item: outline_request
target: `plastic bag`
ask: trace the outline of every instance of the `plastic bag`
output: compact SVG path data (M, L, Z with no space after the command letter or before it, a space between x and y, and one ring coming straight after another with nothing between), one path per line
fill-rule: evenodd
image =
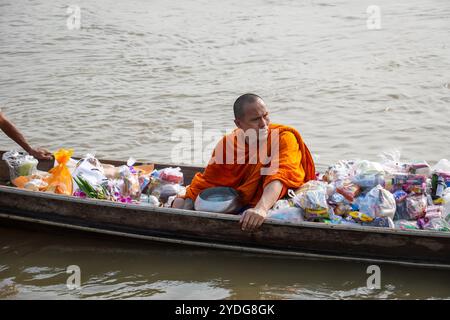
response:
M422 217L426 214L427 202L427 198L425 195L421 194L411 194L406 198L406 202L407 212L409 219L417 219Z
M448 222L450 222L450 188L446 188L443 194L443 198L442 196L443 202L443 218Z
M425 193L427 188L427 178L425 175L413 174L395 174L386 176L385 181L385 188L393 193L395 190L402 189L407 193L413 192L418 194L421 193Z
M401 159L401 154L399 150L393 150L389 151L385 151L379 155L381 159L381 165L384 171L389 174L400 173L407 173L408 171L407 165L402 162L401 163L400 157Z
M394 218L394 220L405 220L409 219L409 216L407 212L406 201L406 199L408 195L404 190L396 190L393 194L394 197L396 202L396 212Z
M161 180L165 182L176 184L183 184L183 173L181 172L181 168L177 167L176 168L168 167L170 168L166 168L156 171L158 172L155 172L154 176Z
M360 176L369 175L384 175L385 173L383 166L379 163L366 160L361 160L356 163L354 168L355 172L355 176L362 175Z
M356 184L348 180L345 180L341 185L336 187L336 191L344 196L348 201L353 202L355 198L359 195L361 191L360 187Z
M357 185L362 188L372 188L378 185L380 185L384 186L385 182L385 180L384 175L380 174L359 174L361 175L356 175L353 179L353 183Z
M450 227L447 221L442 218L442 206L429 206L426 213L424 217L418 219L417 223L420 228L425 230L444 231L450 231Z
M136 200L140 199L141 195L141 189L138 176L134 173L132 173L130 167L124 165L119 167L119 179L118 183L120 187L120 192L122 197L127 198L125 197L130 197Z
M49 171L51 175L48 180L48 186L46 191L53 192L59 194L72 195L73 191L73 183L72 176L69 169L67 168L66 164L70 159L73 153L72 149L68 150L60 149L54 155L58 165Z
M43 191L48 187L48 183L44 181L41 179L32 179L24 185L24 189L30 190L33 191Z
M351 177L353 173L353 167L355 163L354 161L350 160L342 160L331 166L330 166L324 174L323 179L325 181L329 182L329 183L333 182L342 181Z
M384 186L384 176L385 172L383 168L379 163L366 160L361 160L355 164L355 173L352 179L353 183L354 183L362 188L372 188L378 185Z
M71 175L75 178L81 176L85 180L92 186L99 186L104 183L108 180L104 174L104 170L102 165L99 160L98 160L92 155L88 154L85 158L81 159L77 164L75 169ZM77 183L74 186L74 191L79 190Z
M373 220L369 222L363 222L362 224L363 226L376 227L390 228L394 229L395 227L395 225L393 221L390 217L375 217L374 220Z
M432 172L430 165L425 161L419 161L421 162L416 162L409 164L408 163L407 169L408 167L408 172L412 174L417 174L421 175L430 176Z
M384 217L393 219L395 214L396 208L396 204L394 196L388 191L379 185L374 188L370 190L362 200L359 209L360 213L364 214L368 217L373 219L376 217Z
M394 224L396 229L405 230L418 230L420 229L417 223L417 221L405 220L397 220L399 221L395 221Z
M2 158L7 164L9 168L10 174L10 180L12 181L21 176L29 176L35 174L37 171L38 160L24 152L20 152L13 150L3 154Z
M295 207L288 207L286 208L281 208L274 210L269 210L267 217L267 218L272 219L297 223L304 221L303 218L303 212L301 208Z
M437 164L432 167L432 172L435 173L445 173L450 174L450 161L446 159L441 159Z
M327 183L315 180L311 180L306 183L301 187L294 192L291 190L289 190L289 194L291 197L294 204L299 207L306 210L306 209L319 210L326 209L328 208L327 199Z

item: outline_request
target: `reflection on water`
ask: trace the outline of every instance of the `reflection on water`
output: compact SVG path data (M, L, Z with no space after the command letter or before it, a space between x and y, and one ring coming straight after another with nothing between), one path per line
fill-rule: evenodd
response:
M1 298L76 299L109 299L113 298L130 299L351 299L382 298L397 299L450 298L450 275L449 271L402 267L381 265L381 289L373 290L366 288L368 264L310 260L252 254L169 245L150 242L145 243L117 238L100 238L84 234L71 232L69 237L63 234L47 233L0 227L0 280L0 294ZM81 290L67 290L66 281L69 276L66 272L67 266L76 264L81 268Z

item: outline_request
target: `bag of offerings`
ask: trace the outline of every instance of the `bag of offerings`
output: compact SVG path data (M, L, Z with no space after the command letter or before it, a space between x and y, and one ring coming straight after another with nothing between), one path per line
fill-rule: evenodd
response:
M29 176L37 173L38 160L32 156L25 152L20 152L13 150L3 154L2 158L7 164L9 169L10 175L10 180L12 181L21 176Z
M409 219L413 220L414 219L415 220L424 216L425 216L427 207L427 197L423 194L410 194L406 199L406 204L407 212Z
M362 221L366 222L371 221L376 217L385 218L389 218L393 219L396 211L396 204L394 196L388 191L379 185L369 191L361 201L359 204L359 210L360 214L358 218Z
M51 175L48 180L48 186L45 191L52 192L59 194L70 195L74 194L73 193L73 183L72 176L69 169L67 168L66 164L70 159L73 153L72 149L68 150L60 149L54 155L58 165L49 171Z
M274 205L268 212L267 218L295 223L303 222L303 211L301 208L295 207L291 200L278 200Z
M396 229L405 230L420 230L419 225L418 227L417 221L413 220L396 220L398 221L394 221L394 224Z
M349 180L344 180L344 181L336 186L336 191L344 196L348 201L353 202L356 197L360 194L361 190L360 186L354 183Z
M417 220L417 223L420 229L426 230L443 231L450 231L450 227L447 221L442 218L442 206L431 206L427 207L425 216Z
M450 222L450 188L446 188L443 194L443 218L448 222Z
M341 160L332 166L330 166L324 174L323 179L325 181L329 183L340 181L343 181L347 179L352 176L353 172L353 167L355 163L354 161L345 160Z
M362 188L372 188L378 185L384 185L384 175L385 173L383 168L380 163L364 160L357 162L355 168L355 174L352 180L354 183Z
M73 178L81 177L88 182L91 186L99 186L104 183L108 180L104 173L104 169L100 161L96 159L93 155L89 154L84 158L79 160L72 174ZM76 186L74 186L74 192L79 188Z
M425 175L413 174L394 174L386 177L385 186L386 189L392 192L399 190L403 190L408 193L414 192L418 194L426 192L427 183L427 178Z
M152 195L158 198L161 202L166 203L175 196L184 194L186 189L185 187L181 185L183 182L183 174L179 167L175 168L169 167L156 171L152 173L152 180L150 183L148 192Z
M289 194L291 197L294 204L304 210L305 219L310 220L316 220L325 219L329 218L329 208L327 202L327 183L325 182L315 180L311 180L306 183L301 187L294 192L291 190L289 190Z
M407 211L406 200L406 199L408 195L404 190L400 189L401 190L396 190L393 194L394 197L396 202L396 212L394 218L394 220L406 220L410 218Z

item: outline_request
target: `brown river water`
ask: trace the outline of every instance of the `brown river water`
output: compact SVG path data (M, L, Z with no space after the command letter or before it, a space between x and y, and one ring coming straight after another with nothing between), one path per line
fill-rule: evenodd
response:
M382 151L399 149L404 160L425 160L432 164L443 158L449 158L450 128L450 2L446 0L354 0L271 0L227 1L207 0L166 2L161 0L99 1L72 1L80 10L80 29L70 24L67 1L0 0L0 105L4 113L18 126L33 145L41 145L53 151L60 147L73 148L78 156L93 151L99 158L126 159L130 156L152 162L204 164L206 160L190 156L181 160L173 157L173 151L179 142L174 135L174 129L194 130L194 120L201 124L205 138L208 130L228 130L233 128L232 102L243 92L255 92L264 98L270 110L272 121L297 127L310 148L320 169L341 159L358 158L377 160ZM393 299L450 299L450 272L444 271L381 265L381 289L367 289L367 264L296 259L180 246L100 238L80 234L48 233L0 226L0 298L13 299L141 298L148 299L346 299L386 298ZM66 267L77 264L81 270L81 289L68 290ZM0 133L0 150L15 148L15 144ZM367 25L368 18L380 22L380 30ZM379 15L366 12L371 4L379 7ZM207 156L210 141L201 141Z

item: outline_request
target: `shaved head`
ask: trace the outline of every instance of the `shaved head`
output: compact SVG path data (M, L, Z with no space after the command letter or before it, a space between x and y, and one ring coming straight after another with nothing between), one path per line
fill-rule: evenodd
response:
M251 104L255 102L259 99L263 101L261 97L255 94L251 93L246 93L237 98L234 104L233 108L235 119L243 119L243 118L245 114L245 109L246 105Z

